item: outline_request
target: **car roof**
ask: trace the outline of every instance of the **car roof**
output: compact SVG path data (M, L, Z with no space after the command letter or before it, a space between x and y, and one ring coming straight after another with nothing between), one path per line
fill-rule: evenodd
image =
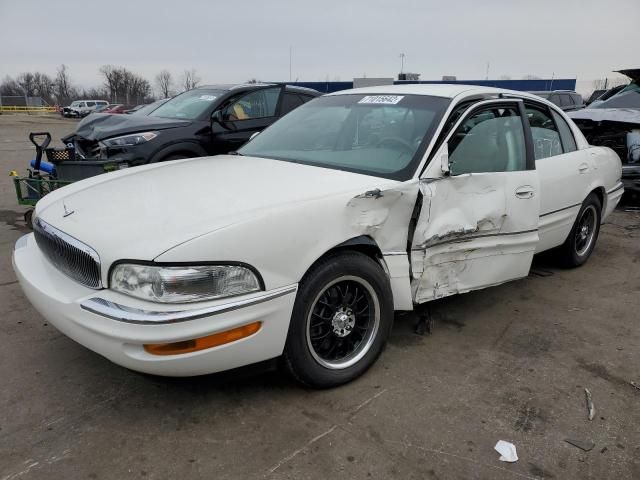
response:
M574 94L578 93L572 90L551 90L549 91L529 91L529 93L532 93L537 95L544 94L564 93L573 94Z
M322 95L322 93L314 89L295 85L287 85L289 84L285 85L285 89L288 91L299 93L316 96Z
M237 90L250 90L255 88L275 86L281 85L282 84L270 83L262 83L227 84L216 84L199 86L195 89L204 89L228 91ZM320 94L322 93L310 88L299 86L285 84L286 90L316 96L322 95Z
M222 90L227 91L246 88L251 88L267 86L275 86L275 84L265 83L242 83L240 84L213 84L197 86L196 89L201 89Z
M531 99L537 101L544 100L537 96L527 92L472 85L458 84L399 84L395 85L390 85L366 87L354 89L337 91L328 95L363 94L376 94L415 95L436 96L450 98L489 95L505 95Z

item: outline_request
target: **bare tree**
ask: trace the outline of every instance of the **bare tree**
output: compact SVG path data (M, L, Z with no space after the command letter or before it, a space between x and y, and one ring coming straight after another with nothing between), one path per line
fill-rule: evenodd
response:
M15 79L7 75L4 79L0 84L0 95L5 96L20 96L24 95L24 92L18 83Z
M625 85L629 83L629 79L625 77L617 77L615 78L606 78L595 80L594 79L593 84L594 90L604 90L613 88L621 85Z
M104 78L104 85L108 92L109 100L114 103L122 102L123 103L144 103L148 100L151 100L151 86L147 80L123 67L118 67L111 65L104 65L99 70Z
M511 80L511 77L509 75L503 74L504 75L500 75L499 80Z
M72 94L71 90L72 90L71 82L67 67L65 64L61 64L57 70L55 84L55 94L57 103L62 105L66 104L71 101Z
M162 70L156 75L155 79L156 85L160 91L162 98L169 98L171 95L171 90L173 83L172 74L167 70Z
M32 72L20 73L16 78L16 82L22 90L23 95L28 96L34 96L36 90L36 86L34 76Z
M523 80L538 80L542 78L536 75L531 74L527 74L522 77Z
M196 88L199 84L201 80L197 75L196 71L193 67L189 70L185 70L183 74L182 83L183 91L190 90Z

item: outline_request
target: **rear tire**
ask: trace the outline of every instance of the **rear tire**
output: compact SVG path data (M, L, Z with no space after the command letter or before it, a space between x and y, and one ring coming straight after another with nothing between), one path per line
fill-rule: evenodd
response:
M383 350L392 327L394 314L392 294L387 276L375 261L363 254L356 252L346 252L332 255L318 262L305 276L300 283L294 306L283 357L286 369L298 381L307 386L315 388L329 388L351 381L364 373L377 359Z
M585 200L582 205L574 224L565 242L557 251L558 259L563 266L570 268L578 267L582 265L587 261L594 249L598 236L600 227L602 206L597 195L591 193Z

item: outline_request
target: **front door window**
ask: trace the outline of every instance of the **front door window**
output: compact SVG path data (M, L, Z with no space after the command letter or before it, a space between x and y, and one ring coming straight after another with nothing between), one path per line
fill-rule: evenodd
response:
M224 110L223 117L224 121L237 121L272 117L276 115L278 100L281 89L280 87L274 87L251 92L241 97L235 101Z

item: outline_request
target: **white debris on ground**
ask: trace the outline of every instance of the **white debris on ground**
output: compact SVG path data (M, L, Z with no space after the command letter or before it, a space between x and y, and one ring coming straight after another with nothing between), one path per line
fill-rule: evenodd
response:
M499 440L496 444L494 448L497 452L501 455L499 459L500 461L512 463L517 461L518 458L515 445L507 441Z

